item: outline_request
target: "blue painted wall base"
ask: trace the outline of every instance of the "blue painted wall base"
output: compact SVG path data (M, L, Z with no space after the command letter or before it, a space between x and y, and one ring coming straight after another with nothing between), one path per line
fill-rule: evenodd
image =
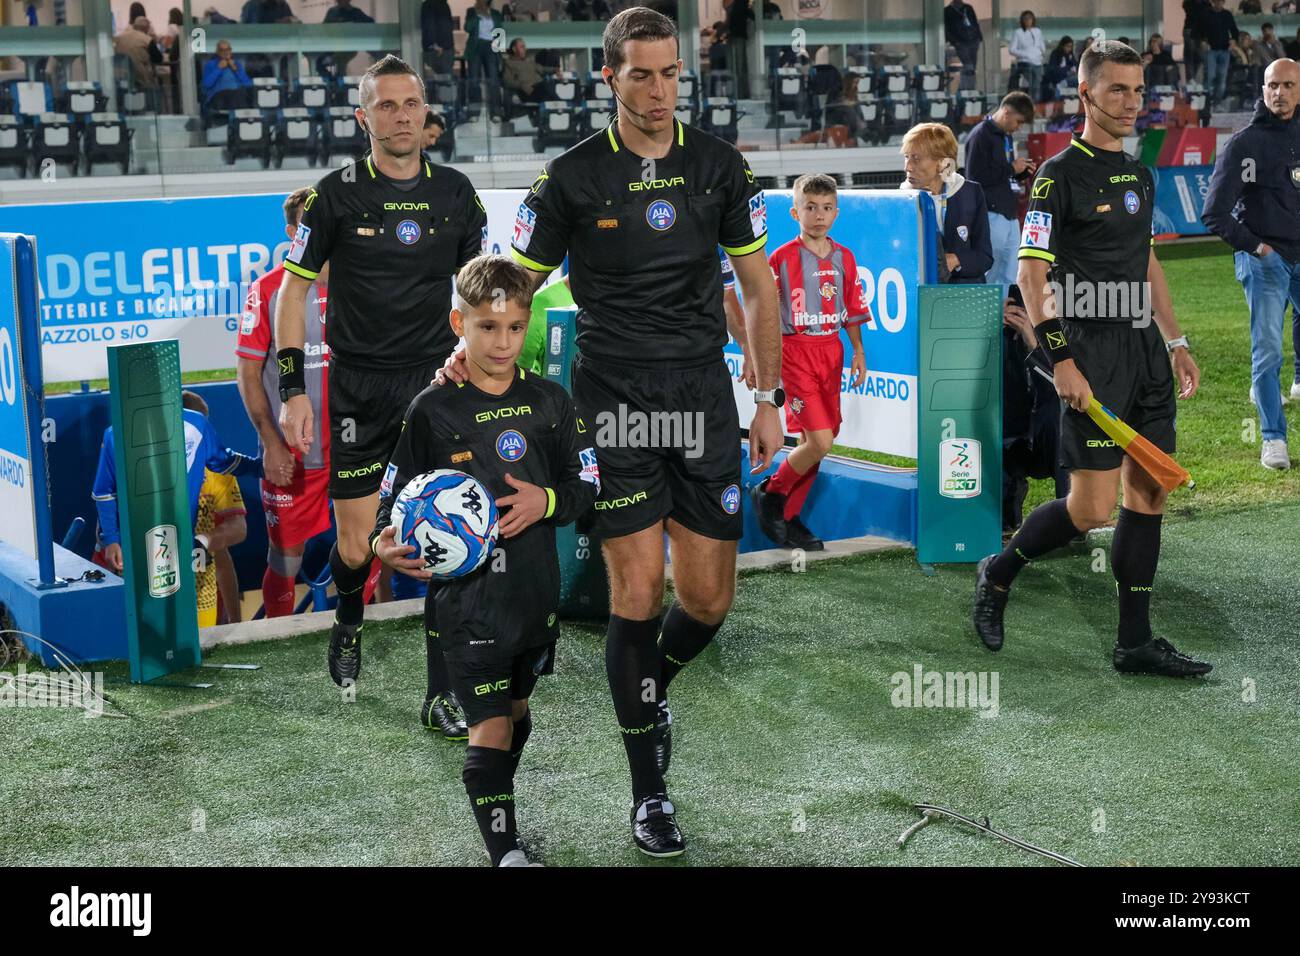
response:
M123 581L110 573L101 582L74 581L65 587L42 590L38 587L36 561L14 548L0 541L0 600L12 618L14 628L54 645L73 662L124 659L127 654ZM94 565L55 543L54 547L55 573L59 578L79 578L85 571L97 569ZM40 642L24 637L27 647L47 666L59 666L52 650Z

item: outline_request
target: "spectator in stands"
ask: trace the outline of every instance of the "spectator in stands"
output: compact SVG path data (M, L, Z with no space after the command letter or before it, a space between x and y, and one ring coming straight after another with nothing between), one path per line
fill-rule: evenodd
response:
M326 11L323 22L328 23L344 22L353 23L375 23L374 18L357 8L352 6L351 0L335 0L335 5Z
M606 21L610 19L611 15L608 5L604 0L568 0L566 7L566 15L570 21Z
M1250 33L1246 31L1240 31L1237 43L1231 49L1234 63L1244 71L1245 77L1242 85L1253 95L1262 84L1263 70L1266 65L1263 61L1264 55L1258 43L1254 41Z
M157 68L163 62L164 56L147 17L137 16L132 20L129 28L114 38L114 52L127 57L130 63L131 78L135 89L146 91L151 99L151 109L158 110L157 94L159 87Z
M1183 32L1185 81L1190 82L1199 79L1203 79L1205 34L1203 21L1204 15L1210 11L1210 0L1183 0L1182 7L1184 15Z
M1295 13L1300 6L1297 0L1280 0L1272 4L1271 12L1275 14Z
M229 110L247 107L251 101L252 82L242 66L233 56L232 46L228 40L220 40L217 45L215 57L210 59L204 64L201 84L204 108L210 110Z
M986 277L987 282L1008 286L1016 281L1020 235L1019 206L1023 180L1035 171L1028 158L1015 158L1013 137L1022 125L1034 121L1034 105L1026 93L1017 90L1006 95L996 110L973 128L967 138L965 150L965 174L968 181L981 186L988 210L988 231L993 263Z
M1300 97L1300 64L1284 58L1267 67L1262 95L1250 124L1232 135L1219 154L1206 196L1202 222L1235 250L1235 273L1244 290L1250 316L1252 383L1250 394L1257 407L1262 434L1261 465L1281 471L1290 467L1279 380L1283 359L1283 332L1286 304L1300 300L1300 194L1295 163L1285 161L1300 152L1300 121L1297 117L1297 101ZM1299 381L1292 386L1291 396L1300 397Z
M1270 23L1264 23L1261 28L1261 38L1257 45L1259 46L1263 66L1267 67L1274 60L1282 58L1286 55L1282 42L1277 38L1274 25Z
M1068 35L1062 38L1050 55L1044 74L1041 100L1056 100L1059 96L1059 84L1066 80L1077 81L1078 60L1074 55L1074 40Z
M728 57L731 71L735 80L737 99L746 99L750 96L749 73L749 44L754 13L750 5L750 0L723 0L726 13Z
M426 152L432 152L446 128L446 120L441 113L429 110L426 114L423 132L422 149Z
M1224 0L1212 0L1212 8L1202 16L1206 44L1209 45L1205 55L1207 92L1212 106L1225 98L1227 74L1231 56L1230 48L1238 40L1239 32L1231 12L1224 8Z
M709 68L711 75L728 69L728 40L724 21L716 21L709 32L710 42L707 52Z
M1149 39L1147 48L1142 55L1146 86L1151 87L1157 85L1178 85L1178 69L1171 52L1163 46L1163 37L1159 34L1152 34Z
M479 88L480 78L486 89L487 108L493 122L500 122L502 116L500 83L501 57L493 45L497 30L502 30L503 19L500 13L491 9L491 0L475 0L474 6L467 12L465 24L466 35L465 60L468 74L467 83L470 88Z
M1013 63L1008 82L1008 92L1021 89L1021 78L1027 80L1027 92L1031 100L1039 96L1043 72L1045 44L1041 30L1037 27L1035 13L1027 10L1021 13L1018 29L1013 33L1009 48Z
M1300 28L1297 28L1295 36L1290 40L1284 43L1287 58L1300 60Z
M1028 479L1054 478L1056 498L1064 497L1069 492L1069 472L1059 466L1058 454L1061 408L1059 397L1051 384L1031 370L1031 358L1046 367L1051 365L1039 346L1018 287L1014 284L1009 287L1003 308L1003 439L1002 526L1004 534L1019 529L1023 515L1023 505L1029 488Z
M1238 12L1244 15L1257 15L1262 13L1262 6L1260 0L1241 0L1238 8Z
M944 10L945 41L952 44L962 65L960 89L976 89L975 77L979 50L982 43L982 33L974 7L962 0L953 0Z
M923 123L912 127L904 136L901 148L906 176L902 188L922 189L932 194L939 230L939 278L944 283L984 283L986 273L993 263L986 203L980 184L968 181L956 172L957 142L950 128L941 123Z
M222 14L214 6L210 6L205 10L203 19L207 24L212 25L230 24L239 22Z
M511 44L508 55L502 60L502 82L506 91L515 93L524 103L539 103L544 100L546 91L544 80L546 73L527 52L526 41L522 38L516 38Z
M427 66L437 75L448 75L452 73L454 56L453 17L447 0L423 0L421 7L421 40Z
M247 0L241 11L240 22L244 24L258 24L291 23L300 22L293 14L286 0Z
M143 3L136 0L136 2L132 2L129 8L128 12L127 23L133 23L139 17L148 17Z

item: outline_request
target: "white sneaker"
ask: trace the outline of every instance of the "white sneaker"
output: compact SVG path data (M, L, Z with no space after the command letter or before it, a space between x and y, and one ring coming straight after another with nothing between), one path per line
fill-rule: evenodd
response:
M530 861L521 849L515 849L508 852L499 862L498 867L540 867L542 864Z
M1278 438L1273 440L1266 440L1262 442L1261 463L1266 468L1280 470L1287 470L1291 466L1286 441Z
M1296 379L1291 386L1289 394L1291 400L1296 401L1300 401L1300 379Z
M1249 391L1249 400L1252 406L1257 406L1258 404L1256 398L1256 392L1254 386L1252 385Z

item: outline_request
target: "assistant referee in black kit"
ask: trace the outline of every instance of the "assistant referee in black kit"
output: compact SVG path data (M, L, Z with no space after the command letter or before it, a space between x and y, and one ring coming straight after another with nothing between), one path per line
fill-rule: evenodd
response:
M486 213L468 178L452 168L430 164L420 153L427 105L420 76L402 60L390 54L367 70L360 83L357 121L369 135L371 149L363 159L324 176L307 198L300 225L284 263L287 272L279 296L276 318L283 432L290 446L301 453L311 441L311 405L303 390L304 294L327 260L331 273L326 321L331 361L328 403L331 433L330 491L339 533L329 559L339 598L329 652L330 677L340 685L357 679L360 669L364 587L373 557L367 539L374 526L383 471L401 432L403 413L415 395L423 390L457 341L449 325L452 279L461 265L482 252L486 237Z
M1063 465L1070 470L1070 493L1034 509L1002 553L979 563L973 623L982 642L993 651L1003 644L1003 613L1013 580L1026 564L1062 546L1082 532L1109 522L1121 484L1124 496L1114 534L1110 560L1118 592L1119 620L1113 663L1119 671L1181 677L1207 674L1212 666L1179 653L1167 640L1153 636L1149 613L1159 553L1162 516L1167 493L1084 413L1092 396L1167 453L1175 449L1175 395L1189 399L1197 389L1200 374L1174 316L1166 279L1151 244L1154 183L1149 171L1123 151L1122 138L1132 133L1145 91L1141 58L1131 47L1113 40L1093 44L1079 62L1079 88L1086 114L1085 131L1039 169L1022 233L1018 281L1039 342L1052 359L1057 390L1063 402L1060 450Z

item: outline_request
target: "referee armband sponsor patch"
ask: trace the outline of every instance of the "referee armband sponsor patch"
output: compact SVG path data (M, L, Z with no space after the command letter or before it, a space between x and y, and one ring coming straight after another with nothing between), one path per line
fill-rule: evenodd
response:
M754 238L759 238L766 234L766 210L764 194L760 192L749 199L748 204L751 226Z
M1049 250L1052 227L1052 214L1037 210L1031 210L1026 215L1021 241L1021 247L1045 250Z
M527 251L535 226L536 214L525 202L521 202L517 211L512 241L514 246L521 251Z
M286 259L296 264L299 264L306 248L309 237L312 229L304 224L300 223L286 255Z

